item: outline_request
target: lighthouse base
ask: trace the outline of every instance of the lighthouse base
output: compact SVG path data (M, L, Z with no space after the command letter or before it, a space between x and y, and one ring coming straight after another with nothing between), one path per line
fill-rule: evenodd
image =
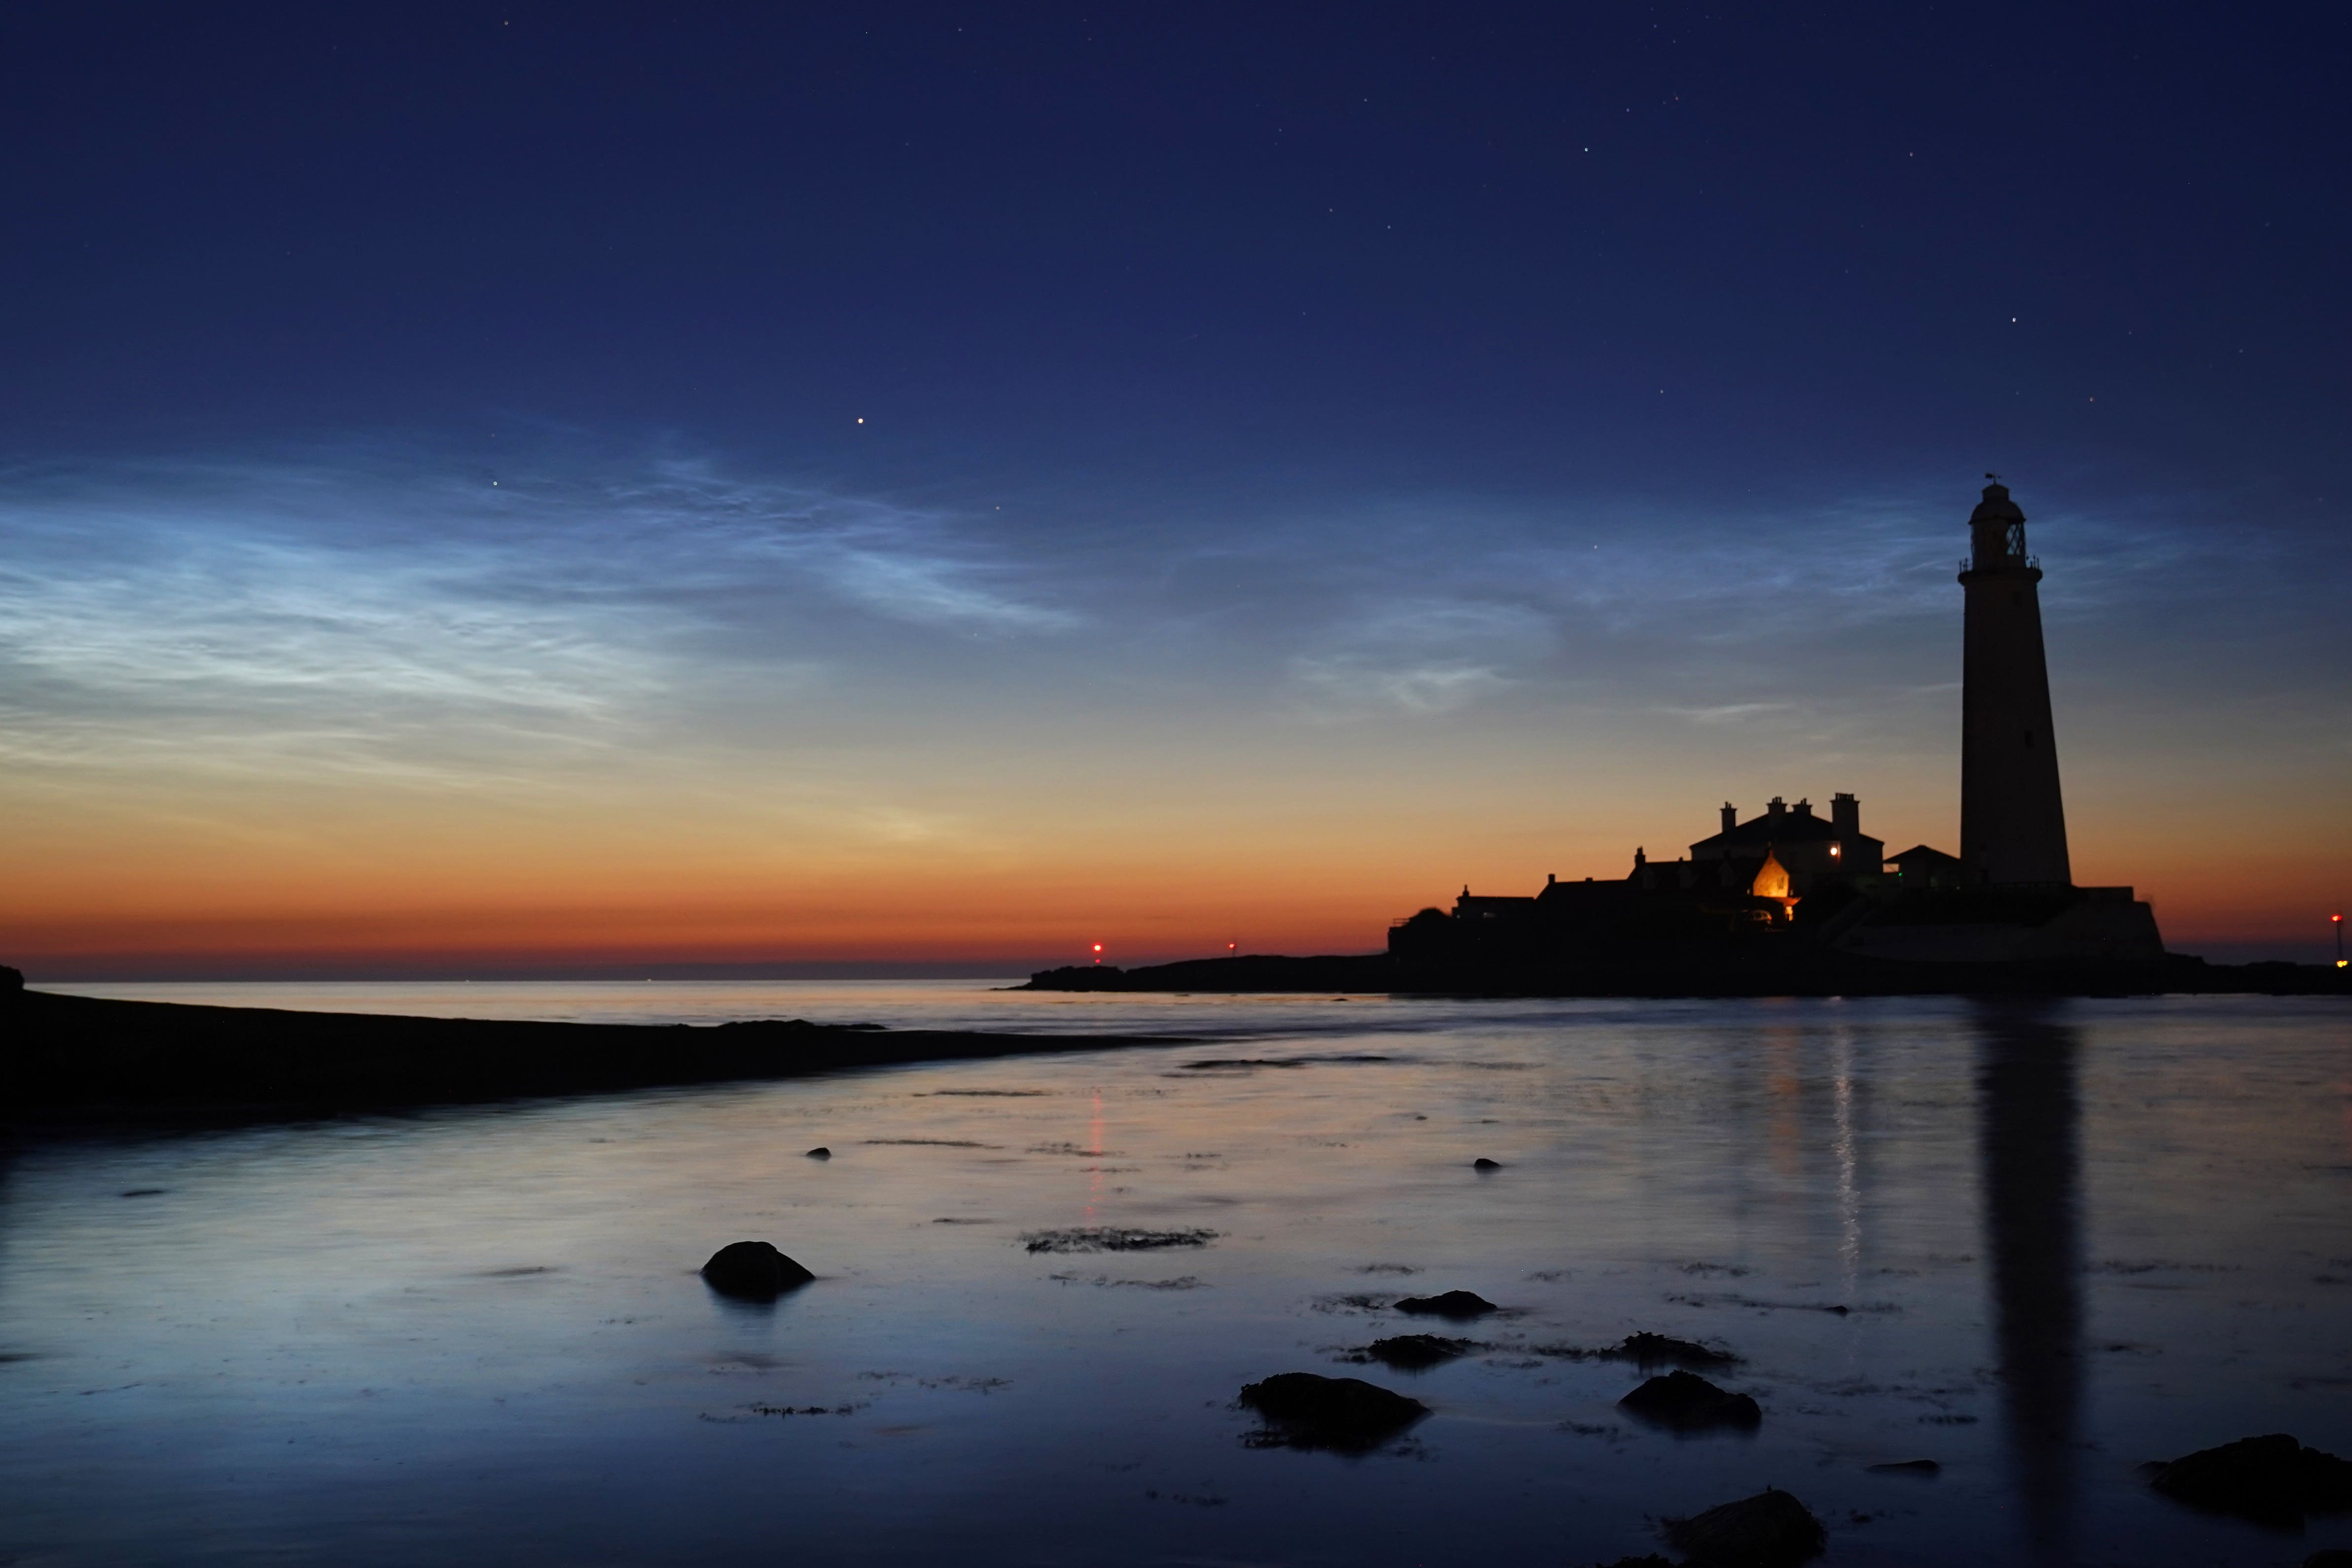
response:
M2150 904L2132 898L2132 888L1999 887L1926 891L1888 900L1858 901L1825 937L1832 949L1857 956L1909 963L1983 963L2067 962L2153 962L2166 955Z

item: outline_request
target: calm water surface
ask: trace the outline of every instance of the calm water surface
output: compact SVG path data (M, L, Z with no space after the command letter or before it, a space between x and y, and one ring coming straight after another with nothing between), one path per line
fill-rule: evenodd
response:
M355 1121L16 1149L0 1181L0 1554L22 1563L1585 1563L1656 1549L1654 1521L1780 1485L1830 1523L1830 1563L2285 1563L2352 1539L2352 1517L2291 1536L2185 1511L2145 1492L2139 1462L2274 1429L2352 1456L2352 1018L2327 1002L2243 998L1981 1006L1958 1002L1504 1003L1003 995L976 983L827 984L105 987L110 993L347 1009L671 1021L749 1016L1196 1033L1209 1044L1006 1059ZM1286 1369L1368 1376L1433 1407L1405 1440L1365 1458L1244 1447L1239 1385ZM1747 1359L1717 1381L1756 1395L1767 1414L1756 1435L1675 1439L1617 1410L1637 1371L1546 1352L1609 1343L1639 1328L1717 1342ZM1397 1296L1463 1288L1503 1304L1474 1354L1419 1376L1337 1362L1349 1346L1431 1326L1389 1310ZM716 1300L693 1271L719 1244L772 1238L821 1278L771 1309ZM1204 1247L1141 1253L1032 1254L1025 1234L1089 1225L1213 1230ZM1869 1474L1871 1463L1938 1459L1930 1481Z

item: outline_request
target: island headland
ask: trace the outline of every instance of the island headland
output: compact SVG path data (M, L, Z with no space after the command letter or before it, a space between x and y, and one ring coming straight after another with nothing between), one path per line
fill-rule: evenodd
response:
M1535 894L1477 895L1465 885L1451 909L1432 906L1391 925L1385 952L1306 958L1255 956L1200 960L1125 971L1100 965L1069 966L1033 975L1029 989L1080 991L1340 991L1471 994L1691 996L1984 994L2096 994L2249 992L2352 995L2343 969L2280 963L2221 966L2167 952L2151 906L2127 886L2079 886L2073 880L2038 596L2042 570L2026 544L2025 514L1991 475L1969 521L1970 550L1957 577L1963 593L1963 686L1958 853L1919 844L1893 854L1863 828L1857 795L1833 794L1827 816L1778 796L1745 821L1730 802L1721 805L1719 828L1672 860L1653 860L1638 847L1623 876L1547 881Z

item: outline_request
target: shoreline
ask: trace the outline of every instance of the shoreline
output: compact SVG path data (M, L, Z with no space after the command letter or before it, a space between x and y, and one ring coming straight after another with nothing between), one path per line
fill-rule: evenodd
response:
M2226 966L2183 954L2143 963L2035 962L1937 963L1845 956L1813 948L1779 949L1731 942L1685 949L1598 950L1567 961L1504 957L1486 962L1409 963L1387 953L1301 957L1255 955L1183 961L1128 970L1108 965L1073 965L1037 973L1014 990L1127 993L1381 993L1399 996L1695 998L1979 995L2105 997L2172 994L2252 994L2352 997L2352 974L2326 966L2271 962Z
M16 1133L299 1119L798 1077L870 1067L1118 1047L1198 1044L1192 1037L1157 1035L1052 1035L910 1029L772 1019L710 1025L653 1025L489 1020L302 1011L90 997L26 989L0 994L0 1125Z
M880 1067L1086 1050L1202 1044L1195 1035L1034 1034L767 1019L691 1025L499 1020L328 1012L95 997L29 989L0 989L0 1131L17 1135L298 1120L803 1077ZM2215 965L2179 957L2158 964L2088 966L1741 965L1623 963L1573 971L1495 968L1452 973L1402 973L1389 954L1292 958L1259 954L1125 969L1088 966L1042 972L1009 990L1114 993L1336 994L1476 997L1736 998L1773 996L2267 994L2352 997L2352 981L2331 968L2286 964Z

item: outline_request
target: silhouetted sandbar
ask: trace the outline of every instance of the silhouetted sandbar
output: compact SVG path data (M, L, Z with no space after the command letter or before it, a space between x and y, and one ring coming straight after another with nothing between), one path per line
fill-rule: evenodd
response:
M26 989L0 994L0 1120L20 1126L312 1115L786 1077L897 1064L1192 1042L1172 1036L1038 1035L927 1030L775 1020L686 1026L477 1020L297 1011L93 998Z
M1729 942L1678 952L1635 946L1621 952L1588 952L1568 962L1475 955L1456 962L1411 962L1391 953L1303 957L1251 954L1126 969L1107 965L1071 966L1036 973L1021 989L1045 991L1383 994L1463 996L1694 997L2011 994L2092 996L2227 994L2352 996L2347 972L2322 965L2272 963L2224 965L2180 955L2137 963L1916 963L1853 958L1812 947Z

